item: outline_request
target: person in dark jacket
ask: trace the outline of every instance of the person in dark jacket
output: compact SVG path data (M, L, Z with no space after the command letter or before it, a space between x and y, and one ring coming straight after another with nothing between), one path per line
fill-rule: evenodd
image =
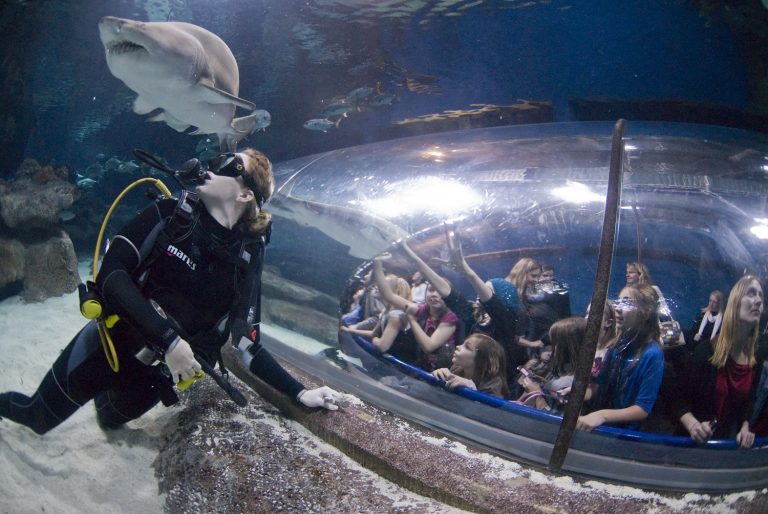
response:
M763 310L763 290L760 282L754 275L744 275L731 289L720 332L711 342L701 342L694 351L685 382L688 388L685 400L678 409L679 419L685 429L695 441L701 443L712 437L721 438L734 438L743 449L753 446L755 435L749 423L762 364L757 357L757 346L759 331L759 323Z

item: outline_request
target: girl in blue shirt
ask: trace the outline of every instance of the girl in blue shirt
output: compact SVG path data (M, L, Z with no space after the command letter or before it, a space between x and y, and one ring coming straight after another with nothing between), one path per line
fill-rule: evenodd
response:
M609 352L600 372L588 389L586 399L594 398L593 406L596 410L578 418L577 428L589 431L603 424L621 425L630 428L636 428L650 413L656 400L662 382L664 362L663 350L657 341L658 333L658 319L656 299L652 289L647 286L624 287L616 304L616 324L619 331L618 340Z

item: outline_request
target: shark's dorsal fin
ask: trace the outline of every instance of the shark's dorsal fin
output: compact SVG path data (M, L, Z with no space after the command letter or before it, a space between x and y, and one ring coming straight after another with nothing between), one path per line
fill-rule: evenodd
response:
M197 85L201 88L201 99L210 103L231 103L242 108L250 110L256 109L254 104L203 82L201 82Z

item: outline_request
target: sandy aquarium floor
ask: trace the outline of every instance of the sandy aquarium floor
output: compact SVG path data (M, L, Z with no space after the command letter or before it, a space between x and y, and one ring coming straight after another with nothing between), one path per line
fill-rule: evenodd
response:
M106 435L98 428L92 403L86 405L64 423L44 436L6 420L0 421L0 513L42 512L73 513L198 512L219 510L204 501L198 501L214 494L199 477L181 483L168 475L170 452L182 453L174 436L182 423L196 416L190 410L195 400L193 396L170 408L159 406L125 428ZM353 477L362 496L347 494L343 503L319 501L317 489L308 497L302 496L298 486L307 478L302 468L293 468L296 479L294 500L279 497L273 505L285 512L298 512L300 506L320 512L392 512L456 512L452 508L412 493L381 478L361 467L331 446L325 444L297 423L285 419L269 404L252 400L249 409L259 411L249 423L256 431L265 429L265 422L273 424L271 437L296 441L289 452L271 450L260 458L276 466L283 455L290 457L292 465L301 461L316 474L330 470L340 478ZM34 304L25 304L15 297L0 302L0 391L14 390L31 395L61 350L85 323L77 308L77 293ZM170 490L169 495L160 492L160 477L163 473ZM291 472L281 476L282 486L290 488ZM267 504L250 504L260 511ZM217 425L199 423L204 431L207 424L213 430ZM215 386L212 394L221 401ZM276 487L273 481L261 485Z

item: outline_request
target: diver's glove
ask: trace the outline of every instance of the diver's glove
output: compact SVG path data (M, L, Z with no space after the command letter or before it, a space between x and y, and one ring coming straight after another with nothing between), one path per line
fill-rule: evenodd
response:
M195 359L194 354L190 346L185 340L178 338L176 342L172 343L165 355L165 362L170 372L175 384L193 377L201 370L201 364Z
M329 410L337 410L340 397L338 392L326 386L323 386L318 388L308 390L306 389L302 390L296 397L299 402L308 407L323 407Z

